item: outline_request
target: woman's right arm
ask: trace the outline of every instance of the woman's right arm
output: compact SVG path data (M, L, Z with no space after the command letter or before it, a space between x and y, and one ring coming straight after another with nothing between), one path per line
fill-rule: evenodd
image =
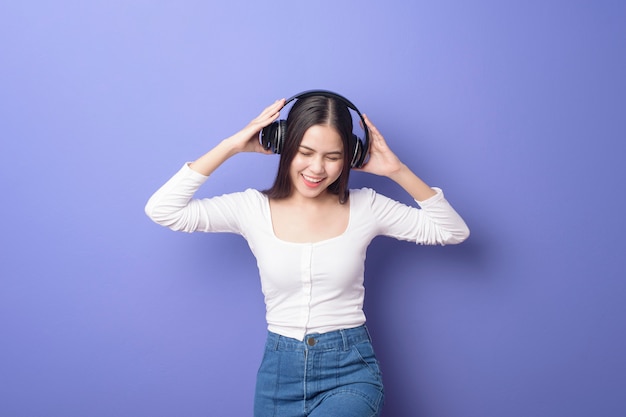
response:
M264 109L262 113L250 122L246 127L229 138L225 139L210 151L193 162L189 165L191 169L203 175L208 176L213 172L224 162L232 156L241 152L258 152L268 154L273 152L263 148L258 139L259 132L278 118L280 109L284 106L285 99L281 99L276 101L271 105Z
M262 128L270 124L278 118L280 109L284 106L284 99L280 99L269 106L243 129L232 136L223 140L215 147L195 161L185 166L152 195L145 207L146 214L157 223L175 230L180 230L190 232L198 230L210 231L212 221L208 217L209 212L219 212L228 213L227 207L213 207L210 211L208 206L214 203L191 198L202 184L221 164L234 155L241 152L258 152L267 154L272 152L263 148L258 139L258 135ZM224 223L228 219L222 219Z

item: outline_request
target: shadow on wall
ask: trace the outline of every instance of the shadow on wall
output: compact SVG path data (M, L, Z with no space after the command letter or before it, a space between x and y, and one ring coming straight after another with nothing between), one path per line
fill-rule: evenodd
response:
M469 240L460 245L440 247L418 246L388 238L376 238L369 248L366 264L366 294L365 307L368 325L384 376L386 395L383 416L435 415L438 411L433 409L433 399L428 397L431 390L425 382L436 370L426 370L431 350L428 345L438 342L426 340L432 337L432 326L437 326L434 317L449 306L439 302L454 292L463 291L469 286L489 286L484 277L490 277L484 271L488 266L487 253L491 253L474 230ZM424 370L423 375L416 375L411 370Z

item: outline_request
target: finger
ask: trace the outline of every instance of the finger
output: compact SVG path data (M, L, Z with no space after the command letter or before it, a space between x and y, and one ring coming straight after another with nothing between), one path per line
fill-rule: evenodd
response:
M368 128L373 134L377 135L382 136L376 127L372 122L367 115L363 114L363 117L366 123Z
M285 99L279 99L271 105L266 108L254 121L263 125L267 125L272 122L276 120L280 115L280 110L284 105Z
M255 129L260 129L270 124L277 119L280 115L279 109L283 104L284 99L280 99L268 107L248 124Z
M269 106L265 108L261 115L268 116L268 115L272 115L276 113L283 107L285 103L285 99L283 98L277 100Z
M277 106L280 100L278 100L266 107L253 119L252 118L252 122L257 122L261 120L265 119L270 116L277 112Z
M383 136L378 130L367 116L364 117L364 118L370 130L370 136L373 147L374 146L380 147L386 145L386 142Z

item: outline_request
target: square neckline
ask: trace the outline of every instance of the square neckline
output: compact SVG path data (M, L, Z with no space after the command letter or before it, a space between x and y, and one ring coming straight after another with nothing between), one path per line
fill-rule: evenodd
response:
M353 212L352 190L349 190L349 205L348 222L343 232L335 236L316 241L304 242L295 242L283 239L277 236L275 232L272 216L272 211L270 205L270 199L265 193L261 193L264 199L264 209L266 213L267 222L267 226L273 239L284 244L306 246L312 246L325 244L345 237L352 226Z

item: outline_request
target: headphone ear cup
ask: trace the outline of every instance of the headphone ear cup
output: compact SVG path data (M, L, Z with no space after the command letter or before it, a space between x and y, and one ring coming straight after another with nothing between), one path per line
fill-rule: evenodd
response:
M362 166L363 160L362 156L363 152L363 145L361 140L357 136L353 134L352 139L354 144L354 148L353 155L351 163L351 168L359 168Z
M275 144L274 153L280 154L283 149L286 136L287 128L287 124L286 120L280 120L276 122L275 140Z
M273 133L275 129L275 126L274 126L276 122L274 122L269 125L265 127L261 130L261 144L265 150L270 150L272 147L272 139Z
M284 142L284 138L286 131L286 120L278 120L263 128L261 132L261 144L266 151L271 149L274 153L279 154L282 150Z

